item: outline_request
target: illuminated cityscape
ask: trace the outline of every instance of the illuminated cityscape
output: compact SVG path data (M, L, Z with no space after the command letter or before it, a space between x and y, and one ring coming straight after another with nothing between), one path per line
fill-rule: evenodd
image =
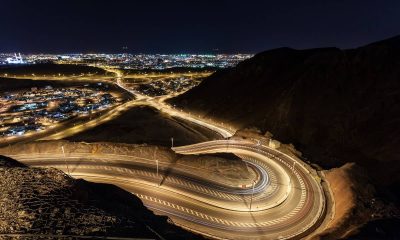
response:
M132 1L126 0L0 0L0 240L74 239L139 240L387 240L400 239L400 57L400 1L355 0L351 1L269 1L263 0L195 1L173 0Z
M57 123L81 116L89 115L111 107L118 102L113 96L100 90L108 87L100 85L98 86L92 86L92 89L88 88L55 88L48 86L42 89L34 87L29 91L19 92L11 92L4 95L0 96L0 122L1 126L0 131L0 136L4 137L8 137L17 135L21 136L32 131L41 131L53 126L54 128Z
M0 65L15 64L31 64L51 62L62 64L95 64L113 66L117 66L126 69L151 69L160 70L174 68L226 68L235 66L238 63L246 59L250 58L253 54L208 54L210 55L202 54L136 54L138 55L130 54L63 54L59 55L45 54L34 54L22 55L22 56L14 54L5 54L0 53Z

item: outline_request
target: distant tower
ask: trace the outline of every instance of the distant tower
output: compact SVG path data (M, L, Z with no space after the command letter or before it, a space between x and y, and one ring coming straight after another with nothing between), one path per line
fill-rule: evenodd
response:
M21 63L23 63L22 57L20 53L19 52L18 57L15 53L16 62Z

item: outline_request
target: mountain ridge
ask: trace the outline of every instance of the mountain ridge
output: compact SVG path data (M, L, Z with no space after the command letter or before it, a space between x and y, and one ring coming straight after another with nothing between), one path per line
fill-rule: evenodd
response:
M219 71L207 78L197 87L171 100L172 104L208 118L225 121L239 128L256 127L264 131L270 131L278 140L293 143L313 162L326 168L337 167L348 162L355 162L368 170L369 174L379 186L394 188L400 181L398 156L400 156L400 123L400 106L395 102L400 102L400 50L398 42L400 35L386 40L380 41L354 49L322 48L299 50L284 48L270 50L257 54L252 58L239 63L236 67ZM391 167L387 168L388 163Z

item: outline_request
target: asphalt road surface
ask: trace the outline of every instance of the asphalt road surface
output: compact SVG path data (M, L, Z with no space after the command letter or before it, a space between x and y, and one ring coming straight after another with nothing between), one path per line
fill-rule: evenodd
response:
M325 203L324 193L316 175L297 160L287 155L251 140L218 140L174 148L177 153L184 154L199 154L228 152L236 154L246 161L257 173L254 185L238 186L228 186L208 180L193 170L188 171L176 166L172 167L166 163L160 162L158 175L154 160L131 156L107 154L99 155L76 153L59 154L33 153L27 154L7 155L31 166L56 167L76 177L83 178L90 181L114 184L132 193L141 198L145 205L157 213L169 216L175 224L212 237L226 239L278 239L299 238L306 235L315 228L324 217Z

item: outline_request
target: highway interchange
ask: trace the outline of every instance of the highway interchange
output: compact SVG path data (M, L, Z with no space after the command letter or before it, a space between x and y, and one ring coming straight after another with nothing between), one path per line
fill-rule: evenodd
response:
M243 139L236 137L231 138L234 131L228 127L208 121L173 108L164 102L167 97L150 98L139 94L124 86L122 73L115 69L106 69L116 74L116 81L119 86L135 95L136 99L116 108L109 114L80 125L46 137L46 140L61 139L102 123L118 116L122 110L118 108L128 108L138 105L148 105L169 114L195 123L219 133L226 139L172 148L177 154L233 153L245 161L258 174L253 185L240 186L226 186L196 175L194 170L189 172L175 166L172 172L169 164L160 160L160 168L156 167L153 159L149 159L126 155L100 154L84 154L71 152L63 153L28 153L9 154L7 155L32 166L56 167L73 176L96 182L114 184L138 196L147 207L160 214L169 216L175 224L213 238L224 239L295 239L304 238L315 230L324 219L327 207L324 190L317 173L298 158L285 154L256 139Z

